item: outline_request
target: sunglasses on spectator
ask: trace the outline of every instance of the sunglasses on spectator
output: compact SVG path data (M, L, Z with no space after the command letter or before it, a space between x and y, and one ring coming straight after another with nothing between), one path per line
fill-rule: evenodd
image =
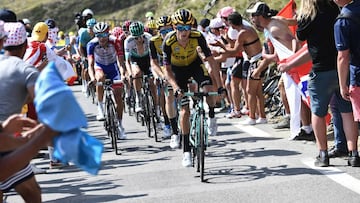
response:
M223 25L222 27L214 28L212 29L218 30L226 28L224 27Z
M168 28L166 29L161 29L159 30L160 34L164 35L174 30L172 28Z
M95 35L96 37L101 38L105 38L109 36L109 33L99 33Z
M190 31L191 30L191 26L189 25L176 25L176 29L179 31Z

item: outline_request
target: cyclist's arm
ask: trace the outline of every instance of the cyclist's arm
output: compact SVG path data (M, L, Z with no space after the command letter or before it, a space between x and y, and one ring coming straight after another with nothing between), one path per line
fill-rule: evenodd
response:
M121 76L121 79L123 79L125 78L126 68L124 57L123 43L122 45L121 40L117 39L115 41L115 47L117 55L117 62Z
M130 76L132 76L132 71L130 57L131 57L130 54L131 54L130 51L128 40L127 41L128 37L124 42L124 46L125 62L126 70L127 70Z
M92 43L88 43L87 46L88 58L87 56L88 62L88 71L91 81L95 81L95 73L94 66L95 62L94 53L94 44Z
M164 74L161 69L158 59L158 53L156 49L154 41L150 41L150 53L151 61L150 59L152 69L159 77L164 78Z
M208 71L213 77L218 88L223 86L221 82L220 75L220 68L219 63L217 63L211 53L211 51L208 46L204 37L201 36L198 40L199 45L205 58L205 61L209 61L208 62L210 66Z
M164 65L165 67L165 77L166 79L176 92L179 88L180 90L180 88L176 82L174 73L173 72L171 69L171 65Z

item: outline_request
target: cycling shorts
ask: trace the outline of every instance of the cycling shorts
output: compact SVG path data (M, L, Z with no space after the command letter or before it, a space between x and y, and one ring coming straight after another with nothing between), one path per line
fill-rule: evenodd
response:
M142 72L146 75L150 75L151 73L150 67L151 67L150 61L150 57L151 56L147 55L143 57L132 57L130 58L132 66L133 65L135 65L139 67Z
M104 65L96 63L95 64L95 71L102 70L104 72L106 79L116 80L120 80L121 78L117 64L117 63L110 64L108 65Z

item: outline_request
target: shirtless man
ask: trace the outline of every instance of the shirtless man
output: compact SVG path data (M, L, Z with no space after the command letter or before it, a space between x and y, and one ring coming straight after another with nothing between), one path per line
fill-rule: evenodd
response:
M285 19L273 16L278 12L270 9L264 2L257 2L253 7L248 9L247 13L251 14L251 20L258 30L263 31L265 35L271 42L274 48L274 54L267 54L263 53L263 57L272 61L282 61L295 53L301 46L289 29L289 22ZM296 140L308 140L313 141L315 138L312 132L310 115L310 110L304 102L301 102L301 107L298 105L301 100L301 95L296 86L294 87L295 91L289 85L285 85L286 91L289 100L289 105L291 110L290 119L290 123L291 139ZM287 80L291 80L288 75L283 75L285 84L289 84ZM302 122L302 128L300 128L300 117Z
M262 60L262 46L259 38L254 28L248 25L244 25L242 22L242 16L237 12L232 12L228 17L228 22L231 27L239 32L238 36L236 40L233 48L229 48L220 43L212 44L220 46L224 49L226 53L233 54L244 51L250 60L244 62L244 66L249 66L248 82L247 87L249 110L249 117L243 124L251 125L255 125L257 123L266 123L266 118L264 108L264 99L262 89L262 84L263 80L264 72L268 66L269 62L266 60ZM258 106L259 112L259 118L257 121L255 114Z

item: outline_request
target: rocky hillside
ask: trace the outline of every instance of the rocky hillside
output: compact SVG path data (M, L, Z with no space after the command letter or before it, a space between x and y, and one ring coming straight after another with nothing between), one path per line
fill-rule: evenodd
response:
M1 7L10 9L17 13L19 19L27 18L34 22L42 21L48 18L52 18L57 22L60 29L63 30L75 30L74 21L74 17L77 12L81 12L84 8L89 8L93 10L97 19L102 20L111 21L117 24L124 20L129 19L144 20L146 12L150 11L154 12L156 17L166 14L172 14L177 8L189 8L198 19L204 18L205 13L207 18L210 18L216 14L219 9L225 6L231 6L236 8L240 13L244 13L246 8L253 0L176 0L79 0L0 0L1 4ZM273 9L281 9L289 0L265 0Z

